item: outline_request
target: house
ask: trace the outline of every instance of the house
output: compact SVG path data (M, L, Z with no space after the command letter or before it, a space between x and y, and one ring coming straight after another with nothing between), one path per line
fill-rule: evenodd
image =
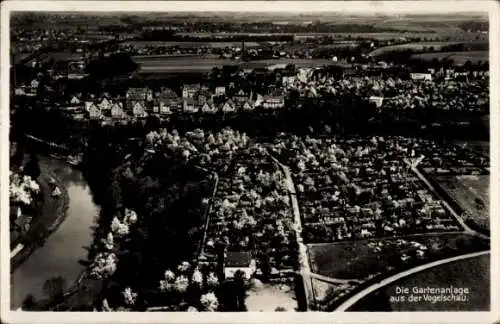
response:
M368 100L369 103L373 103L375 104L377 108L379 108L381 107L383 103L384 97L371 96Z
M123 107L122 103L115 103L111 105L111 117L115 119L122 119L127 117L127 115L123 109Z
M282 85L285 87L293 85L295 83L296 77L294 76L283 76L282 81Z
M80 100L77 96L73 96L70 101L70 104L73 105L78 105L82 102Z
M198 112L199 108L197 101L193 99L184 99L183 102L183 111L189 113L194 113Z
M200 89L200 85L198 84L194 84L196 85L184 85L182 91L182 98L185 99L194 99L196 94Z
M106 110L106 111L111 109L112 104L105 96L98 105L101 110Z
M16 96L22 96L26 95L26 93L24 87L16 87L14 92Z
M233 95L232 99L236 102L242 103L246 101L250 98L251 98L252 94L253 93L248 94L242 89L241 89L234 95Z
M206 102L210 102L212 99L212 93L206 89L202 89L196 94L195 98L196 96L197 103L199 107L203 106Z
M127 100L136 101L144 101L148 98L148 94L152 96L152 91L147 88L143 87L145 88L129 88L126 93L126 96Z
M226 94L226 88L223 86L219 86L215 88L215 96L222 96Z
M141 101L137 101L132 103L132 113L134 117L146 117L147 115L144 105Z
M160 101L159 106L159 113L163 115L169 115L173 114L173 111L169 105L162 101Z
M267 95L265 96L264 96L262 101L261 106L266 109L276 109L283 108L285 105L285 101L284 96L273 96Z
M30 87L33 89L37 89L40 83L37 79L33 79L30 84Z
M231 100L227 100L222 107L222 111L226 113L229 112L234 112L236 111L236 107L233 101Z
M429 73L410 73L410 77L412 80L427 81L432 81L432 75Z
M89 118L92 119L101 119L104 117L99 107L98 107L93 103L91 104L90 104L87 110L89 115Z
M159 99L179 99L179 97L175 91L170 88L162 87L160 91L156 94L156 98Z
M247 252L228 252L225 254L224 269L224 274L226 279L234 278L236 272L241 271L244 275L244 279L250 279L256 270L256 263L252 258L251 253Z
M245 101L242 106L241 105L242 110L247 111L251 111L255 109L255 103L251 100L247 100L249 101Z
M218 110L216 106L214 104L206 102L202 107L201 110L204 113L212 113L212 114L217 112Z

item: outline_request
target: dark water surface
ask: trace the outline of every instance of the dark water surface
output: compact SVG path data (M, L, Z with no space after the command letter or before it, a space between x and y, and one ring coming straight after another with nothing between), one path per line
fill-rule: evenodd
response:
M33 294L37 300L44 297L42 289L46 280L52 277L62 276L70 286L77 278L84 268L78 261L87 259L87 247L91 245L94 219L98 214L99 209L93 202L90 190L80 171L61 161L54 159L40 156L40 165L42 170L49 170L57 175L65 185L69 196L69 205L67 217L56 231L50 235L43 246L38 248L33 253L11 276L11 309L15 310L20 307L28 294Z

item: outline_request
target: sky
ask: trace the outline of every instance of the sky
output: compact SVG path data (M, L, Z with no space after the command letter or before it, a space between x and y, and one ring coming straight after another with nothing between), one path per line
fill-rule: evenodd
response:
M439 1L425 0L423 1L164 1L160 2L154 1L148 1L146 7L142 1L12 1L6 2L6 7L12 10L43 11L64 10L89 11L140 11L144 12L157 11L180 12L241 12L292 13L313 13L330 12L350 14L366 14L370 15L383 14L437 14L468 13L472 11L486 11L499 8L498 3L491 1L476 0L472 1Z

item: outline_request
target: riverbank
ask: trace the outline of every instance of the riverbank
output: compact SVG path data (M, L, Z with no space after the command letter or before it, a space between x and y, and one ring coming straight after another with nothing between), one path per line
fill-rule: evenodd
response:
M19 244L22 244L23 248L16 253L11 259L11 274L39 247L44 244L45 240L60 226L67 216L67 212L69 204L69 195L63 183L56 175L49 171L42 170L41 174L37 180L40 186L43 197L43 201L42 213L36 218L33 221L30 228L23 238L19 240ZM60 197L52 197L51 179L52 179L59 188L61 192Z

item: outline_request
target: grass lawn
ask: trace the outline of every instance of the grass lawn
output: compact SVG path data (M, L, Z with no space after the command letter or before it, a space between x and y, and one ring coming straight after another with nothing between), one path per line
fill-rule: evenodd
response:
M470 213L473 220L479 225L485 228L489 228L489 175L474 176L464 175L458 176L436 176L435 178L440 184L457 202L461 207Z
M489 248L489 244L467 234L432 234L404 238L403 242L397 239L384 239L326 244L309 244L309 253L312 272L332 278L343 279L354 279L365 280L378 275L401 269L405 269L444 258L487 249ZM418 242L428 248L424 251L424 255L420 257L416 255L417 248L411 242ZM403 253L410 257L406 260L402 260Z

